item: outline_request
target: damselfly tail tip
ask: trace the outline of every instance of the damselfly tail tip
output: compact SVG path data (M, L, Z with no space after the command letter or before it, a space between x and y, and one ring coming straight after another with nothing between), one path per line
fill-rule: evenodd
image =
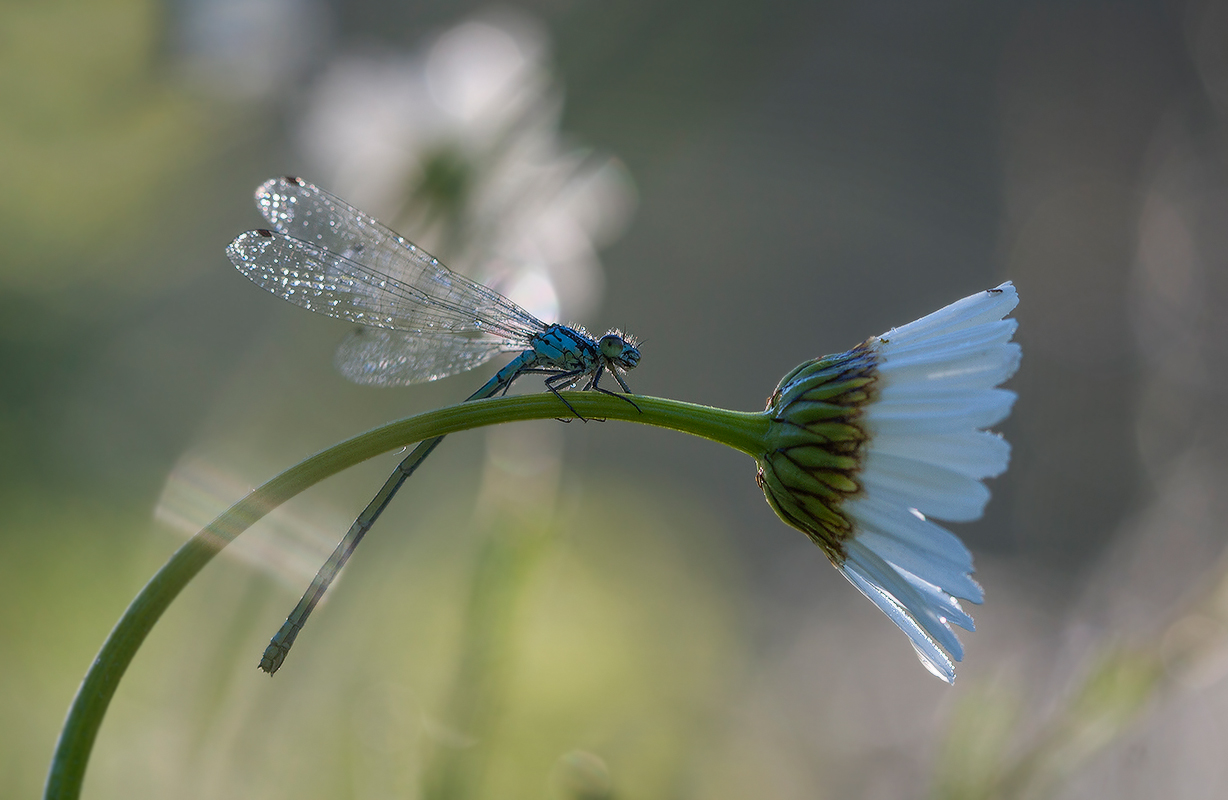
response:
M287 652L278 645L271 643L266 649L259 663L259 668L271 676L278 670L284 661Z

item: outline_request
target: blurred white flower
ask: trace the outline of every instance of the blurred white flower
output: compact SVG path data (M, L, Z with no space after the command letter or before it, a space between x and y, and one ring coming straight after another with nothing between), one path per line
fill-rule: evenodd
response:
M1008 416L1016 395L996 387L1016 372L1022 351L1011 340L1018 323L1005 317L1019 301L1010 282L966 298L842 354L806 363L784 378L768 405L773 414L772 448L760 462L759 481L773 507L784 520L807 533L822 548L836 567L908 634L924 666L949 683L956 677L950 657L961 661L963 650L950 625L974 631L973 619L960 607L959 598L980 604L984 593L972 577L972 555L957 537L928 518L966 522L979 517L990 496L981 479L1003 473L1009 462L1009 445L1000 436L983 430Z
M561 310L574 319L593 309L602 287L596 248L621 233L634 203L630 180L614 159L567 147L559 138L560 95L544 65L546 42L542 31L521 16L487 15L470 19L442 33L420 51L408 54L348 55L334 60L313 89L297 143L311 163L310 174L321 184L384 220L453 268L497 289L545 320L557 319Z
M186 0L174 6L178 11L177 39L181 67L195 84L218 95L235 99L252 100L268 97L287 88L309 67L311 59L324 47L331 34L329 15L321 0Z
M276 508L259 525L228 544L219 542L229 556L267 573L288 589L296 590L314 576L320 563L329 555L335 545L336 531L345 527L347 520L332 508L309 501ZM256 466L236 467L238 459L208 456L200 453L182 455L168 476L154 511L155 520L185 537L195 535L260 481L254 476L274 474L276 470Z

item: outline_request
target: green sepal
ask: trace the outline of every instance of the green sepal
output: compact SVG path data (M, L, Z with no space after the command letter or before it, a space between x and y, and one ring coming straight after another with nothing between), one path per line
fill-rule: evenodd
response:
M776 454L771 459L767 469L767 474L779 482L783 491L805 493L818 495L829 503L839 503L843 498L842 494L829 483L819 478L823 471L810 471L800 467L783 454Z
M850 378L825 382L812 387L798 398L799 401L806 401L827 400L840 397L841 405L847 406L861 403L868 399L868 393L860 390L874 381L873 377L858 376Z
M798 424L807 425L812 422L836 419L842 419L850 415L850 410L847 406L809 399L798 399L788 405L789 421Z
M815 445L833 445L840 449L855 447L869 438L867 434L855 425L841 422L816 422L805 425L792 424L781 422L772 426L767 437L776 450L785 450L796 447Z
M829 469L850 472L856 470L860 464L860 459L855 455L847 455L835 453L826 447L816 444L792 447L787 450L787 457L803 469Z

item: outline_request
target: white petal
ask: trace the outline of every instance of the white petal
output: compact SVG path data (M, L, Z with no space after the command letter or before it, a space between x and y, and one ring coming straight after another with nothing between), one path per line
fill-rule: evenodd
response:
M915 624L915 631L901 625L921 654L929 656L924 643L935 644L946 650L955 661L961 660L963 653L962 645L948 623L950 602L935 598L930 591L922 589L872 551L854 541L849 542L841 569L848 575L854 575L862 580L853 582L861 588L863 582L889 599L901 614ZM896 620L896 618L872 593L865 593ZM966 622L971 619L959 612Z
M913 549L896 538L875 531L867 530L857 533L857 540L892 566L905 571L932 587L949 595L971 599L978 603L983 597L983 589L971 578L968 567L937 559L919 550ZM956 623L971 631L971 617L964 622Z
M880 396L889 396L893 393L905 391L921 394L950 391L983 389L995 386L1010 377L1018 368L1021 357L1021 348L1015 343L997 344L957 351L929 351L882 361L878 366L880 381Z
M940 588L906 571L899 570L902 576L912 584L931 603L931 607L944 623L957 625L968 631L975 632L974 619L963 610L958 600Z
M957 661L962 659L962 646L943 615L944 608L934 602L902 574L870 550L853 540L846 547L844 567L857 573L881 591L891 596L924 631L929 637L941 646Z
M880 337L880 351L886 364L903 359L927 357L934 354L970 352L1003 345L1010 341L1018 326L1017 319L1002 319L930 337L914 338L902 343L892 339Z
M971 573L973 569L972 557L967 548L957 536L912 509L890 503L884 499L863 495L845 504L844 509L853 520L858 529L871 530L892 537L921 556L945 563L964 573ZM974 594L960 596L978 603L983 599L978 586ZM922 577L938 585L943 585L922 571L912 570Z
M931 673L949 683L954 683L955 673L954 666L938 646L917 624L902 606L894 599L858 573L849 568L841 567L840 572L868 598L872 601L902 630L908 635L920 661Z
M914 508L928 516L950 521L970 521L980 517L990 496L989 491L980 481L949 468L871 450L865 458L859 481L867 494L899 505L904 508Z
M943 433L963 431L991 426L1008 416L1016 398L1015 392L999 389L984 390L929 396L905 393L897 397L881 397L867 407L863 418L871 434L904 435L919 433Z
M1004 472L1009 464L1010 444L996 432L974 430L942 434L882 435L873 439L871 447L874 451L932 464L940 465L977 479L996 476Z
M992 290L971 295L918 320L891 331L881 337L900 346L922 337L935 336L1002 319L1018 304L1018 296L1012 283L1008 281Z

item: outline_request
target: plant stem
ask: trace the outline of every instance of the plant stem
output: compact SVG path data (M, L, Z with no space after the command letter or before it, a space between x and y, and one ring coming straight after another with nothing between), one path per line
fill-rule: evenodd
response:
M139 593L113 629L79 687L62 730L49 771L44 796L47 800L74 800L79 797L89 756L105 713L125 671L154 624L187 583L230 541L278 506L318 482L376 455L433 437L497 423L559 417L562 412L558 399L549 393L468 402L390 423L348 440L308 458L254 490L182 545ZM567 402L587 419L617 419L676 430L720 442L755 457L761 455L770 418L762 412L737 412L659 398L612 396L597 392L566 392Z

